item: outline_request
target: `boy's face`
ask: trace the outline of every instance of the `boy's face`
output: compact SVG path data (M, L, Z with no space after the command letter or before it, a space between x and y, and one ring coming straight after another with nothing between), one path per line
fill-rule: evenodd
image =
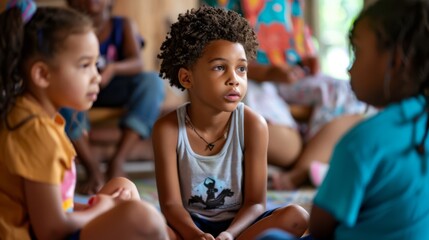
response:
M378 48L377 38L374 31L371 28L367 19L363 19L358 22L354 31L354 36L352 40L355 54L355 60L350 70L349 69L351 80L351 86L358 99L371 105L380 107L386 104L385 88L384 84L387 73L391 69L390 65L391 59L389 52Z
M186 79L188 83L182 83L188 90L192 103L201 102L222 111L233 111L246 94L247 88L247 60L245 51L243 47L240 43L235 43L224 40L216 40L209 43L204 49L202 55L191 68L190 70L184 70L187 72Z

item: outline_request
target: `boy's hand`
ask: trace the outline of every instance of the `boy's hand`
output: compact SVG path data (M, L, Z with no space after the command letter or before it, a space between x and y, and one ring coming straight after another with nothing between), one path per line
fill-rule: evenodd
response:
M234 238L231 233L227 232L228 231L224 231L220 233L216 238L216 240L233 240Z
M205 233L195 238L194 240L215 240L215 239L212 235L208 233Z

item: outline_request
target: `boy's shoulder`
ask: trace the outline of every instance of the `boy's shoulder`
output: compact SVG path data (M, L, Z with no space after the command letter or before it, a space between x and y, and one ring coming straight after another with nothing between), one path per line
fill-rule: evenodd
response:
M155 123L153 128L155 132L159 132L161 129L164 133L165 130L171 131L172 130L178 131L179 126L178 119L178 112L183 111L183 109L186 109L186 105L190 102L186 102L174 109L166 113L157 119Z
M244 120L245 126L247 125L246 129L254 129L262 127L262 128L266 128L268 132L268 126L266 121L264 117L249 107L249 106L242 104L243 110Z

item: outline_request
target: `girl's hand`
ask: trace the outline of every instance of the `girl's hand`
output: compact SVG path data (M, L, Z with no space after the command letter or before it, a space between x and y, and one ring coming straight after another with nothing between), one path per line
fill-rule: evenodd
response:
M116 202L122 202L120 201L130 200L132 197L131 191L129 189L121 188L114 193L110 196L114 198Z
M132 199L131 198L131 194L130 190L122 188L117 190L117 191L110 195L104 194L99 194L95 195L89 199L88 204L88 208L92 208L97 207L101 209L105 209L108 210L116 205L120 202L128 200Z
M109 210L115 206L116 204L115 198L111 196L104 194L97 194L90 198L88 202L88 208L92 209L92 210L97 212L97 215L101 214Z
M234 238L231 233L227 232L228 231L224 231L220 233L216 238L216 240L233 240Z

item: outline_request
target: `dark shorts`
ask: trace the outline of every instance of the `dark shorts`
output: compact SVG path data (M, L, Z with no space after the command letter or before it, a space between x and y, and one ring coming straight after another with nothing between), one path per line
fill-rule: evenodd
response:
M79 230L75 232L66 239L68 240L79 240L80 238L80 230Z
M199 218L199 217L192 215L191 214L192 219L197 227L202 231L206 233L210 233L212 236L217 237L220 233L224 231L229 227L233 220L234 219L230 219L222 221L211 221ZM252 225L268 216L270 216L277 208L274 209L266 211L257 218L252 224Z
M79 230L75 232L65 239L68 240L79 240L80 238L80 230ZM33 231L30 231L30 235L32 240L37 240L37 239Z

